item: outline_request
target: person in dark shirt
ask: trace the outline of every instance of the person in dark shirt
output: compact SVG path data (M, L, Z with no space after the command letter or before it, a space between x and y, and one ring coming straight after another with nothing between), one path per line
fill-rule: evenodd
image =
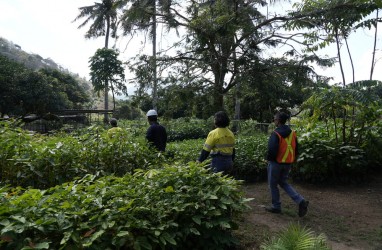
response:
M309 201L305 201L304 197L301 195L287 182L292 165L296 161L298 153L298 146L296 132L289 127L286 123L289 117L285 112L278 112L274 117L274 121L276 128L272 133L269 139L268 144L267 160L268 162L268 180L272 201L272 207L265 207L266 211L273 213L281 213L281 206L280 195L278 185L285 190L285 191L296 204L298 204L298 216L303 217L307 212Z
M166 130L163 126L158 123L157 119L158 115L156 111L157 110L152 109L147 112L147 118L150 125L148 129L146 134L146 138L151 146L156 148L159 152L160 151L164 152L166 148L167 138L167 134Z

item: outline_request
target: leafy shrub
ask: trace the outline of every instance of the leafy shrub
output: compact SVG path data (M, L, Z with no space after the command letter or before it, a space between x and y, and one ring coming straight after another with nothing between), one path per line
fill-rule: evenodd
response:
M138 170L132 175L128 174L123 177L108 176L99 178L92 175L87 175L81 179L45 190L29 189L24 192L19 188L14 189L7 187L0 188L0 231L1 237L0 248L3 249L99 249L225 249L237 243L231 232L237 227L232 218L232 214L240 214L248 207L238 181L216 174L211 174L208 170L197 164L167 166L161 169L153 169L148 171Z
M276 249L293 250L309 250L313 249L320 250L328 250L332 248L327 244L325 236L322 234L316 236L312 230L302 227L298 224L290 224L286 229L278 233L276 236L261 244L260 248L263 250L272 250Z
M192 139L196 139L205 138L210 130L213 129L213 121L209 120L205 120L192 118L178 118L180 119L167 120L159 121L159 123L165 127L167 132L168 138L168 142L180 141ZM119 126L127 130L129 134L135 137L139 136L144 137L149 126L148 122L145 120L136 120L132 121L124 120L119 121Z
M206 138L209 132L213 127L213 122L197 119L193 119L187 118L181 119L182 118L174 120L168 121L164 124L166 127L168 135L168 142L175 141L180 141L184 140L195 139Z
M266 179L266 168L267 164L264 159L267 148L267 135L261 134L252 136L240 136L236 138L236 143L235 147L236 151L234 165L234 171L230 174L237 179L244 180L248 182L252 182ZM169 143L167 149L174 157L174 161L185 163L191 162L195 162L198 158L202 149L205 139L199 139L195 140L186 140L179 142L175 142Z
M191 140L187 140L172 142L167 145L166 151L172 155L176 161L184 163L193 162L191 161L195 162L198 158L202 149L205 139L189 139Z
M24 187L31 186L38 188L45 188L60 184L88 174L106 175L111 174L121 176L127 173L133 173L136 168L149 169L153 167L159 167L170 162L188 163L194 161L198 158L206 136L200 139L192 139L169 142L165 154L151 151L147 146L145 138L146 122L140 121L120 121L120 125L125 131L118 140L109 140L106 135L106 128L94 126L76 131L70 134L62 133L46 136L36 134L32 135L25 131L18 128L14 128L4 123L0 128L0 174L1 182L10 184L14 186L20 185ZM297 127L300 157L292 170L291 177L297 180L316 183L326 182L335 183L363 182L375 172L381 171L382 155L378 150L382 144L379 134L381 126L377 125L366 134L361 145L337 143L335 139L328 135L326 126L321 123L314 123L314 129L307 127L301 121ZM252 135L246 136L240 134L236 135L236 157L232 174L235 178L251 182L266 179L266 168L267 164L264 160L267 149L268 135L260 132L256 134L252 130ZM192 120L186 121L177 120L174 124L181 126L182 122L186 123L185 127L191 126Z
M382 147L382 139L380 135L382 134L382 124L378 124L378 127L371 134L370 132L360 147L361 149L365 151L365 157L367 160L368 169L370 170L370 174L378 173L382 172L381 165L382 167L382 155L380 151Z
M261 123L251 119L247 120L243 120L239 121L239 132L241 136L250 136L261 133L266 134L270 133L269 132L269 129L273 128L274 130L273 124Z
M81 177L87 174L97 174L104 175L113 174L121 176L127 173L131 173L137 168L149 169L153 166L161 166L168 160L163 154L151 152L143 138L133 138L128 136L127 132L120 134L119 140L110 140L107 136L105 130L96 126L88 128L85 132L81 131L80 135L56 134L54 136L30 135L25 131L4 126L0 128L1 148L0 153L1 181L16 186L44 188L51 187L72 180L76 177Z
M268 136L264 134L260 133L252 136L239 136L236 140L236 155L234 163L234 170L232 174L238 179L241 179L250 182L262 180L266 179L266 172L267 164L265 160L265 155L267 151L267 144Z
M326 137L324 132L317 128L315 132L302 133L299 139L299 157L295 168L293 168L292 177L308 182L319 183L339 183L362 182L367 178L368 172L368 166L365 151L359 147L348 145L339 144L330 138Z

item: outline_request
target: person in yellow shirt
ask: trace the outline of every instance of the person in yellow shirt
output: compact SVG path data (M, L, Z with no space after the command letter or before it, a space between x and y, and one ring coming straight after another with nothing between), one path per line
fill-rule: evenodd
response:
M117 120L115 118L111 118L110 121L110 125L113 127L108 130L107 135L109 139L115 138L117 134L120 134L122 132L122 128L118 127Z
M232 170L233 166L233 162L235 155L235 140L234 135L228 127L230 122L228 115L223 111L218 111L214 116L214 123L216 128L214 130L210 131L205 142L199 158L198 157L198 162L202 162L207 159L210 154L212 158L211 164L211 168L213 172L223 172L228 173Z

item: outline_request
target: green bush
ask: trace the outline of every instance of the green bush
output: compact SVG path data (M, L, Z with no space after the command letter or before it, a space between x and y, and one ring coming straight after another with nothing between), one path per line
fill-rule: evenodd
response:
M258 181L266 179L266 170L267 164L265 160L265 155L267 148L267 135L261 134L262 133L252 136L238 136L236 139L236 143L235 147L236 151L233 171L231 175L238 179L250 182ZM197 160L203 147L204 139L198 139L196 140L186 140L179 142L175 142L169 143L167 149L174 157L174 161L185 163L195 161Z
M231 234L237 227L233 220L232 215L241 213L248 208L238 181L218 174L212 174L206 169L198 164L174 165L148 171L138 170L132 175L128 174L121 178L112 176L98 178L89 174L81 179L54 187L47 190L30 189L23 191L19 188L0 187L0 232L1 236L0 247L2 249L102 249L225 249L238 243Z
M87 174L95 174L106 175L113 174L121 176L127 173L131 173L137 168L149 169L154 166L157 167L166 163L167 159L163 154L153 152L147 145L143 137L130 137L127 132L120 134L119 140L111 140L108 138L105 130L99 127L94 126L89 128L85 131L77 132L77 135L58 133L53 136L35 135L31 135L27 132L20 129L14 129L8 126L0 127L0 144L1 148L0 152L1 182L17 186L41 188L48 188L72 180L76 177L81 177Z
M322 234L316 236L312 230L302 227L298 224L290 224L286 229L278 233L278 234L267 241L261 244L260 249L263 250L273 250L277 249L292 250L313 250L311 249L320 250L328 250L332 248L328 245L326 241L326 237Z
M170 162L188 163L197 160L206 138L194 139L180 140L169 142L165 153L154 152L147 147L145 135L146 126L138 121L121 121L120 124L124 131L120 136L119 140L108 140L106 133L106 129L99 126L94 126L76 131L70 134L62 133L47 136L36 134L32 135L25 131L18 128L14 128L7 123L1 123L0 130L0 174L1 182L16 186L46 188L63 183L88 174L106 175L111 174L121 176L127 173L133 173L136 168L150 169L159 167ZM327 133L326 127L319 123L315 123L313 128L308 128L302 123L296 126L299 143L299 156L298 161L292 169L291 177L297 180L316 183L338 183L363 182L376 172L381 171L382 155L378 150L382 144L379 134L381 125L375 126L369 133L365 133L362 143L358 145L354 142L345 144L339 143ZM269 135L254 131L249 137L241 134L236 135L236 157L232 174L235 178L251 182L266 179L266 165L265 156L267 149L267 143ZM176 120L170 127L175 130L178 125L185 128L192 125L192 120L185 121Z
M369 167L365 152L362 148L354 145L339 144L332 138L325 136L325 131L320 127L316 127L316 131L312 132L300 133L299 140L299 154L298 161L292 172L292 177L306 182L319 183L358 183L363 181L368 177Z
M382 128L381 124L380 124L377 129L368 135L361 146L360 147L365 153L367 161L368 168L370 173L367 173L371 175L380 172L378 173L382 172L382 155L380 151L382 147L382 140L381 136L382 132Z
M167 152L173 156L176 161L184 163L193 162L195 162L198 158L202 149L205 139L189 139L191 140L187 140L172 142L168 143L166 150Z
M167 128L168 140L169 142L176 141L181 141L185 140L194 139L206 138L210 130L213 129L213 121L207 121L198 119L184 118L168 121L162 124Z
M250 182L258 181L266 179L266 173L267 163L265 160L265 155L267 151L267 144L268 136L259 132L257 135L249 136L238 136L236 139L236 155L234 163L234 169L232 174L238 179L241 179Z

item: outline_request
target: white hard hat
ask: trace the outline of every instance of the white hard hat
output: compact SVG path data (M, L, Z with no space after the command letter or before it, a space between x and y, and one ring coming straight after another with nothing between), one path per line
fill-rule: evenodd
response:
M156 111L157 110L151 109L153 110L149 110L147 113L147 116L157 116L158 115Z

